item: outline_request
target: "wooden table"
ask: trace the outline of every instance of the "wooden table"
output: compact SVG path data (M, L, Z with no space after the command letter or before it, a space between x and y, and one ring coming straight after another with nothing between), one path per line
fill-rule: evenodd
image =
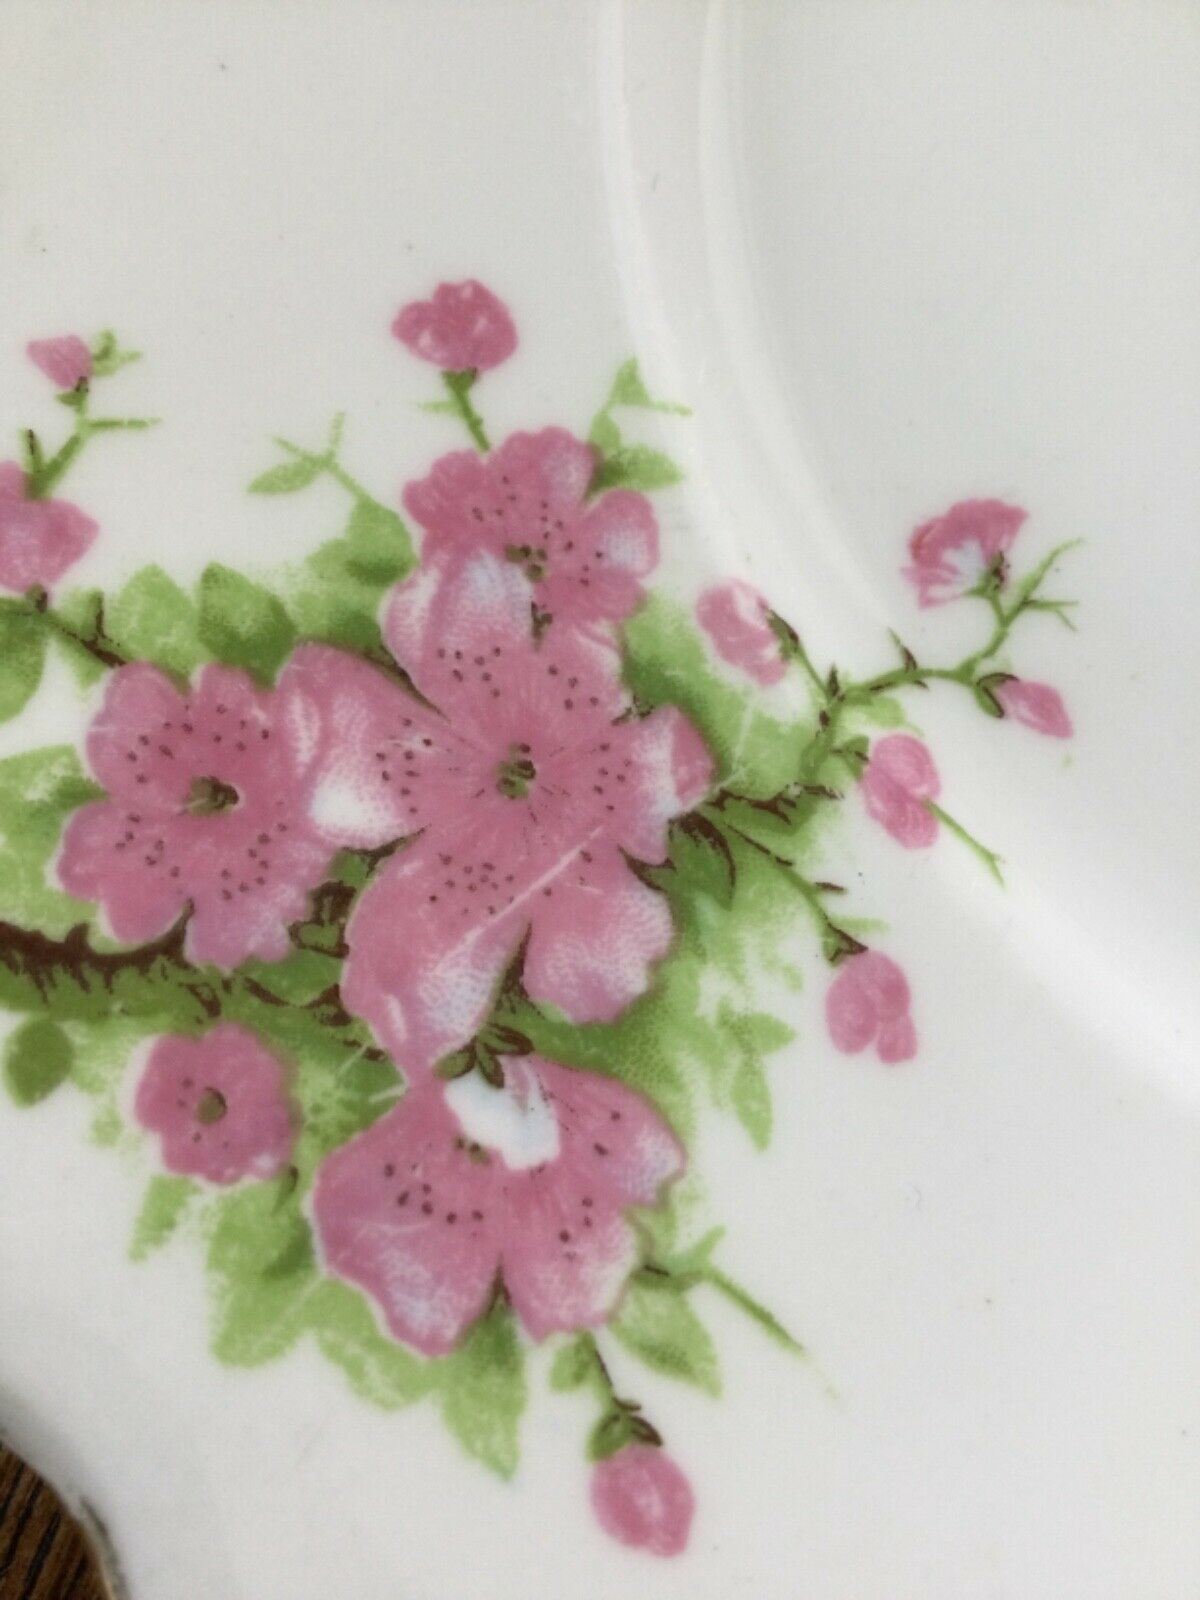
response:
M0 1600L107 1600L106 1592L96 1576L86 1542L53 1493L15 1457L0 1449Z

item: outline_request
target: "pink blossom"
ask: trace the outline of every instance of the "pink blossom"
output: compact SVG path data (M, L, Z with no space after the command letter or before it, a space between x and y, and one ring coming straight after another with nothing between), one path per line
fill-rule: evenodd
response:
M422 552L425 562L451 566L482 550L508 561L528 579L538 608L552 618L579 623L627 617L642 597L642 582L658 562L658 529L653 509L644 494L616 488L593 499L586 498L599 459L593 448L559 427L537 433L515 433L484 458L474 451L453 452L439 459L425 478L406 486L403 505L426 532Z
M889 1064L911 1059L917 1048L917 1036L909 1010L911 999L909 985L901 968L892 959L876 951L866 951L847 960L827 991L825 1004L828 1030L835 1048L846 1054L858 1053L873 1042L881 1060Z
M429 300L408 303L400 310L392 326L393 333L414 354L447 372L486 371L499 365L511 356L518 343L516 328L505 305L488 288L473 279L457 284L441 283Z
M273 960L289 953L288 924L306 914L309 890L322 878L333 850L307 821L307 758L303 739L279 693L259 690L243 672L216 665L203 667L191 691L182 691L158 668L140 662L115 671L86 742L91 769L109 797L83 806L67 823L58 868L60 880L69 893L100 901L116 938L140 942L161 935L188 910L185 950L190 959L229 968L252 956Z
M280 685L307 707L319 774L309 810L315 824L336 843L369 847L410 835L412 842L382 866L358 902L348 928L342 996L411 1076L470 1039L488 1013L499 977L523 945L525 989L579 1022L611 1019L644 990L673 933L667 903L631 872L626 856L654 863L666 859L668 821L696 804L711 780L711 760L693 725L672 706L631 718L613 652L577 634L552 631L534 643L524 582L509 564L479 555L448 579L424 570L394 591L384 626L390 648L431 705L424 704L362 661L317 645L299 650Z
M890 734L877 741L871 749L869 761L861 779L861 787L868 812L905 848L923 848L934 844L938 831L938 822L925 803L935 799L940 791L940 781L931 753L921 741L907 734Z
M91 377L93 369L92 355L86 343L78 335L70 334L47 339L31 341L26 348L27 357L62 391L72 390Z
M598 1325L612 1313L640 1252L625 1210L657 1203L662 1187L685 1169L685 1153L666 1123L641 1095L608 1078L529 1056L501 1059L504 1088L494 1088L475 1072L448 1085L433 1079L417 1086L377 1122L326 1158L317 1172L312 1203L316 1234L327 1270L358 1285L376 1302L392 1335L431 1356L447 1353L490 1302L500 1281L524 1327L538 1340L553 1332Z
M770 609L764 598L749 584L734 579L708 589L698 599L696 611L698 622L709 635L718 654L726 661L739 668L763 686L770 686L781 680L786 671L779 640L770 622Z
M267 1179L279 1173L289 1162L293 1140L293 1121L281 1063L244 1027L224 1022L199 1039L176 1035L161 1037L154 1045L137 1089L134 1112L142 1126L161 1136L163 1161L169 1172L201 1177L218 1184L231 1184L243 1178Z
M656 1556L668 1557L680 1554L686 1547L694 1512L694 1495L689 1482L680 1468L660 1446L633 1442L594 1466L590 1491L594 1512L603 1529L620 1543L645 1549Z
M88 550L98 530L96 522L73 504L63 500L29 498L27 476L17 463L0 462L0 587L23 594L33 586L52 587Z
M1059 692L1050 685L1012 677L994 687L993 693L1006 715L1042 734L1057 738L1069 738L1073 732L1072 722Z
M978 585L995 562L1009 550L1028 514L1025 510L995 499L959 501L940 516L918 526L908 542L912 564L904 573L917 589L919 604L924 608L955 600Z

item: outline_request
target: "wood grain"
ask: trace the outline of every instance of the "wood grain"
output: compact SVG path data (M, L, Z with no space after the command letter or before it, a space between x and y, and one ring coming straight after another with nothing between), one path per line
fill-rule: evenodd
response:
M97 1574L84 1536L50 1489L14 1456L0 1449L0 1600L107 1600L106 1591Z

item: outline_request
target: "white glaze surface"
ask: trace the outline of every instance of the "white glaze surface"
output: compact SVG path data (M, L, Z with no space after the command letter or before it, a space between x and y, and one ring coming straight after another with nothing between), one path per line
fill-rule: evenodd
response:
M999 896L964 854L915 863L855 821L854 866L874 882L921 998L922 1053L909 1070L887 1074L827 1048L816 983L789 1005L799 1032L776 1086L773 1150L748 1166L743 1136L716 1121L702 1132L703 1163L747 1281L771 1284L774 1307L816 1352L837 1400L713 1303L727 1383L720 1406L663 1384L654 1407L708 1509L685 1559L651 1567L602 1539L579 1488L576 1402L554 1397L528 1419L520 1476L505 1485L470 1467L425 1409L392 1415L363 1406L309 1347L257 1372L231 1372L208 1353L202 1272L182 1243L137 1266L125 1257L147 1157L93 1149L77 1100L0 1113L0 1415L16 1441L111 1527L134 1600L508 1597L831 1600L1189 1600L1200 1582L1197 1328L1200 1324L1195 834L1200 378L1200 28L1192 5L1040 3L483 4L195 5L8 0L1 127L6 430L45 404L17 353L43 327L119 325L149 356L126 380L131 405L169 417L150 447L89 457L72 488L106 530L79 578L104 583L153 557L186 577L212 558L278 560L327 536L332 511L319 493L296 501L289 519L243 492L273 428L319 436L332 402L352 413L355 456L392 465L397 486L442 448L442 422L415 409L427 388L378 333L413 285L476 272L521 315L522 359L489 380L496 429L591 414L596 376L635 347L658 388L696 407L670 438L691 476L662 506L668 580L689 593L713 570L745 570L825 657L871 658L889 621L927 640L897 573L908 528L968 492L1019 498L1050 538L1088 541L1073 573L1082 633L1038 632L1037 669L1069 689L1078 735L1072 747L995 739L958 705L931 700L921 719L962 810L1007 858L1011 887ZM0 754L82 728L75 692L52 678L23 723L0 728Z

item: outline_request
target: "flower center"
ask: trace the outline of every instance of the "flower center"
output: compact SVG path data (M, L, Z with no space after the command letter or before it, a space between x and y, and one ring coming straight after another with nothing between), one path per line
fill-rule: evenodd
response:
M497 767L497 786L501 794L509 798L518 799L526 797L537 775L535 766L530 757L531 747L525 743L510 745L508 757Z
M186 805L187 812L196 816L206 816L216 814L235 807L239 802L240 796L235 788L219 779L211 776L194 778Z
M525 544L519 545L511 544L505 547L505 555L508 560L519 566L526 577L532 582L540 582L545 576L548 560L548 553L544 548Z
M221 1092L211 1087L206 1087L198 1100L195 1114L198 1121L205 1126L210 1126L222 1120L227 1113L228 1107L226 1099Z

